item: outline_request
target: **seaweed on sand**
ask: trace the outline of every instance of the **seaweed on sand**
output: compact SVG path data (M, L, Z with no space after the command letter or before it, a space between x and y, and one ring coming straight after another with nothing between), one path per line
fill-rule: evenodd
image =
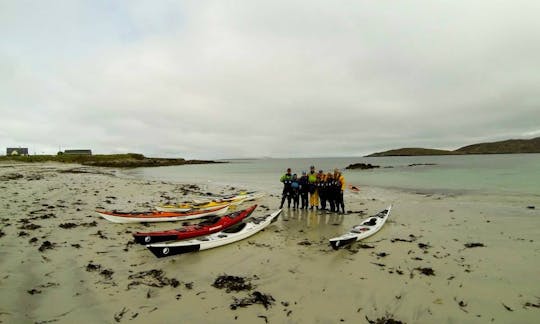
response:
M217 278L212 285L216 288L221 289L225 288L226 292L237 291L250 290L252 289L252 285L247 278L242 277L238 276L226 275L222 275Z

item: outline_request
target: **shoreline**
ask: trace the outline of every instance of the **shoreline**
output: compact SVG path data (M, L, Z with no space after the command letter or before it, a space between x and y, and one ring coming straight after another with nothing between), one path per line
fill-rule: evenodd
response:
M0 181L1 198L0 235L1 272L0 322L82 321L87 322L164 322L180 318L187 322L201 322L213 317L217 323L287 322L292 323L334 322L364 322L389 317L408 323L457 322L480 323L534 322L538 315L540 289L529 283L538 276L540 265L540 208L528 209L533 196L417 194L366 186L359 194L346 193L346 208L354 213L343 215L285 209L281 218L265 231L238 243L206 251L158 259L143 247L130 244L132 231L176 228L179 222L146 225L109 223L94 212L97 208L125 210L148 209L171 198L181 200L207 194L201 186L168 182L123 178L119 169L50 163L25 165L0 165L0 177L19 172L23 177ZM387 224L374 236L345 250L332 251L327 239L340 235L365 218L386 207L390 202L394 207ZM226 292L211 285L223 274L242 277L252 283L252 290ZM231 309L234 299L247 298L256 291L276 299L266 308L259 304ZM259 201L256 215L278 208L278 194L271 193ZM212 187L214 194L227 194L239 189ZM466 248L466 243L481 243L485 246ZM420 269L434 270L434 276L423 274Z

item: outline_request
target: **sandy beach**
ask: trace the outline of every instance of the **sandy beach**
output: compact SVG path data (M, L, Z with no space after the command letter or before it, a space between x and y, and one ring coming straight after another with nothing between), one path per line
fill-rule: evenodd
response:
M501 196L480 194L409 192L362 187L360 193L345 193L346 209L353 213L341 215L310 211L285 210L279 220L263 232L235 244L211 250L159 259L142 246L132 244L132 232L177 228L182 223L138 224L115 224L102 219L94 210L148 210L157 204L171 200L182 201L206 195L209 189L192 184L137 180L121 177L116 169L52 163L36 164L0 163L0 323L113 323L120 322L143 323L364 323L390 318L407 323L536 323L540 315L540 196ZM344 250L333 251L327 240L343 233L368 216L385 208L393 203L393 210L389 220L379 233ZM212 285L222 275L242 277L251 287L238 291L217 288ZM280 197L271 192L258 201L256 216L278 208ZM269 303L234 307L242 298L264 295ZM211 188L211 194L226 194L249 188Z

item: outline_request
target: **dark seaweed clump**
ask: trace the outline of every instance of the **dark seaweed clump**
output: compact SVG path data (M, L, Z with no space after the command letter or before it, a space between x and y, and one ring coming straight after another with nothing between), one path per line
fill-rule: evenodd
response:
M245 278L237 276L226 275L222 275L217 278L212 285L216 288L221 289L225 288L227 292L236 291L251 290L252 286L250 282Z
M386 317L384 316L375 320L370 320L366 315L366 320L371 324L405 324L407 323L397 320L396 320L390 317Z
M416 270L423 274L427 276L434 276L435 274L434 270L431 268L424 268L418 267L414 269Z
M483 247L484 247L486 246L482 243L466 243L464 244L466 248Z
M167 278L162 270L152 269L153 270L143 271L129 276L128 278L132 280L135 279L140 279L131 282L127 285L129 290L132 286L143 285L154 287L161 288L165 286L170 286L174 288L179 287L180 283L177 279L173 278Z
M40 247L37 249L41 252L44 252L45 250L52 249L55 247L54 243L52 243L49 241L44 241Z
M267 309L276 301L271 295L262 293L258 291L255 291L247 297L238 299L238 298L233 297L234 301L230 306L233 311L239 307L244 307L249 306L255 304L261 304Z

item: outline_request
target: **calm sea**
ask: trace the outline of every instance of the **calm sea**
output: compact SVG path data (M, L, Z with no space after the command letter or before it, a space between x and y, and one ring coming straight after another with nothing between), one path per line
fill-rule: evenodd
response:
M210 184L218 186L227 185L254 190L263 190L269 192L279 192L282 186L278 180L288 166L300 175L303 170L308 170L310 165L327 172L337 168L343 169L347 183L359 186L371 186L398 189L436 192L441 191L475 191L485 193L504 193L540 195L540 154L509 154L503 155L432 156L412 157L389 157L367 158L363 157L275 159L231 160L222 164L194 165L148 168L139 168L125 171L126 176L144 179L172 181L182 183ZM347 165L360 162L381 166L377 169L367 170L344 170Z

